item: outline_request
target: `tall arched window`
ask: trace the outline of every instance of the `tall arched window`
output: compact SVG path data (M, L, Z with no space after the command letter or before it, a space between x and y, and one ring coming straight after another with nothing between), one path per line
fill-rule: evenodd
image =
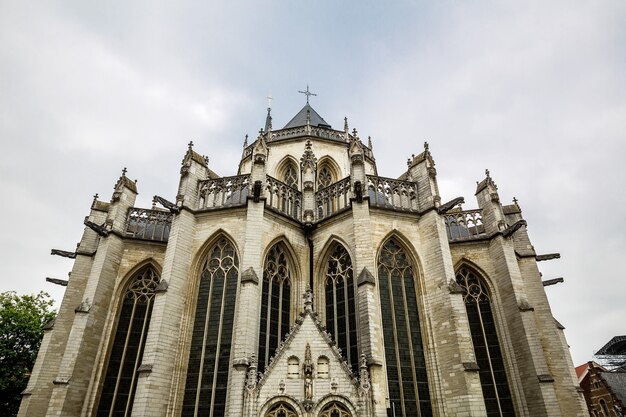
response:
M289 332L290 322L291 296L291 268L283 243L278 243L269 250L265 260L262 289L259 340L259 355L258 370L262 373L269 362L269 358L273 355L281 339Z
M515 416L512 400L507 380L504 363L496 330L489 292L483 282L474 271L464 266L456 273L456 281L464 290L464 299L474 347L487 414L490 417L511 417Z
M383 331L390 405L387 416L419 416L423 417L432 416L432 412L426 366L421 335L415 282L416 272L406 252L395 238L391 238L383 245L378 258L378 270L380 301L382 313Z
M225 407L229 369L230 352L238 276L238 258L232 243L225 238L221 238L211 249L203 262L193 329L182 413L182 417L203 416L224 416Z
M349 254L343 246L336 243L328 260L326 272L325 287L326 327L335 340L355 372L358 368L358 360L356 318L356 306L352 264Z
M148 266L138 271L132 279L128 288L124 294L112 348L107 366L104 382L97 413L97 417L122 416L130 416L138 378L137 369L141 362L154 301L155 290L159 281L159 276L152 267Z

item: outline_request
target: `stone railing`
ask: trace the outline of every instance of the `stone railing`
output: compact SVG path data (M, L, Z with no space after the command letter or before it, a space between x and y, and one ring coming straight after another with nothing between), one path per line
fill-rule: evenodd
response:
M266 177L266 205L298 221L300 221L302 217L302 193L296 189L268 175Z
M461 241L478 239L486 236L482 220L482 213L480 209L470 210L453 212L449 212L443 216L447 231L449 241Z
M351 194L351 185L350 176L343 179L320 190L315 194L315 198L317 211L317 220L320 220L349 207Z
M310 126L307 133L307 126L298 126L300 127L289 128L271 132L270 137L270 141L280 140L285 139L309 135L309 136L345 142L347 142L347 137L345 132L331 129L314 126Z
M370 202L370 206L405 211L419 211L418 200L418 195L417 184L413 182L381 177L367 175L367 190Z
M128 212L126 226L125 235L129 237L148 240L167 242L170 232L173 215L170 211L152 209L130 208Z
M250 193L250 174L244 175L225 177L201 181L199 185L199 209L211 209L225 207L231 207L245 205L247 197Z

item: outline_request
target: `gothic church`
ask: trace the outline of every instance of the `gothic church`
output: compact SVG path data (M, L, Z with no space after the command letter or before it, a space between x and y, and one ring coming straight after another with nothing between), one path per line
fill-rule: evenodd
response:
M435 163L428 146L408 160L406 172L396 179L379 176L371 140L362 141L356 130L334 129L314 110L308 102L282 129L274 130L269 108L265 126L252 143L245 143L236 176L219 177L190 143L182 162L177 196L155 196L153 208L134 207L138 185L122 172L109 203L94 198L80 242L74 252L52 250L55 254L75 259L69 281L56 280L67 288L56 322L48 324L38 357L22 402L19 416L144 417L251 416L268 417L427 417L431 416L568 417L587 415L561 325L552 316L537 263L559 256L537 254L530 242L519 204L502 205L495 182L488 172L475 191L478 209L462 209L463 198L440 199Z

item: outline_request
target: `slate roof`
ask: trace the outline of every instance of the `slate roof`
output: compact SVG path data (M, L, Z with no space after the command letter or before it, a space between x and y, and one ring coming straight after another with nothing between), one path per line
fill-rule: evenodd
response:
M284 126L283 129L306 126L307 114L307 110L310 115L310 125L328 128L332 128L308 103Z
M602 372L601 375L612 389L614 393L622 403L626 405L626 372Z

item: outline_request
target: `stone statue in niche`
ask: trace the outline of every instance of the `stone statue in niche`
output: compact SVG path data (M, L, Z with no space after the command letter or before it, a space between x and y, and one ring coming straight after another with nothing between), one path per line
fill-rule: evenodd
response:
M305 350L305 360L303 364L304 388L305 400L311 401L313 397L313 373L314 367L313 367L311 351L309 342L307 344Z

